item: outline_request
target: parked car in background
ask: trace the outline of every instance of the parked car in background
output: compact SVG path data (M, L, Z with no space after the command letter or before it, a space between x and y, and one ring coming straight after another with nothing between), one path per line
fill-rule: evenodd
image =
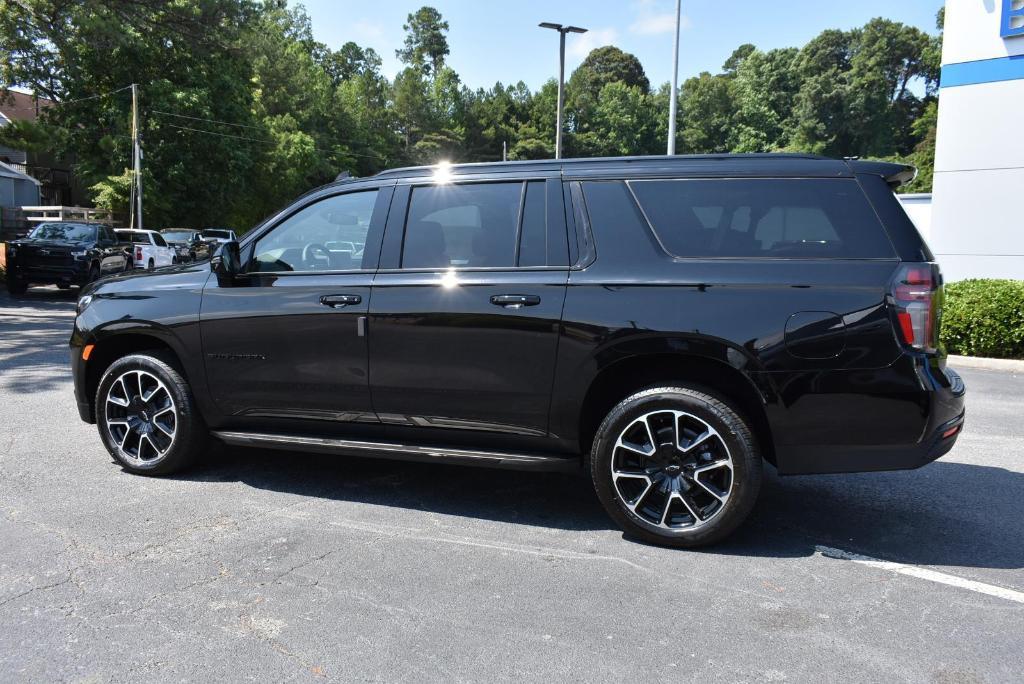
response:
M149 269L171 265L177 262L176 250L170 246L159 232L148 230L123 229L115 231L121 242L130 243L134 266L138 268Z
M166 242L175 249L178 263L184 263L209 258L212 251L209 243L204 241L199 231L184 229L165 229L160 231Z
M210 242L220 244L237 240L237 236L233 230L229 229L211 228L206 228L201 233L203 239Z
M753 154L515 162L385 171L371 178L338 182L309 193L238 241L222 245L208 267L188 266L106 280L83 292L69 345L81 419L98 423L101 440L117 462L132 473L173 473L204 453L209 432L228 444L537 470L584 470L610 517L633 537L687 548L723 539L751 513L759 493L764 461L784 475L909 469L923 466L951 450L965 422L965 388L940 343L944 282L936 260L892 192L915 176L915 169L901 164L794 155Z
M8 242L6 246L6 286L13 295L23 293L30 284L54 284L62 288L87 284L105 275L130 270L132 261L124 246L119 244L113 230L107 225L67 222L46 222L37 226L24 238Z

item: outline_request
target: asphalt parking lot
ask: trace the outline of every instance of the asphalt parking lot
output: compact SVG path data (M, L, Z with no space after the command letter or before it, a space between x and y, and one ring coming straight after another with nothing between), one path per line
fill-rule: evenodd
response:
M584 478L269 452L221 450L185 476L163 479L134 477L114 466L91 426L78 421L65 352L76 294L36 287L15 300L0 289L0 681L282 681L630 680L1019 682L1024 671L1024 375L962 368L969 392L968 425L956 448L939 462L914 472L787 478L769 473L753 519L726 544L700 553L662 549L627 540L610 524Z

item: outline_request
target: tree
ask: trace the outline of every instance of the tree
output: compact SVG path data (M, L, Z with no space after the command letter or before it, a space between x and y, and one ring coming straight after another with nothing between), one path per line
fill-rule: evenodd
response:
M729 76L715 75L705 72L684 82L680 92L680 107L683 126L680 132L681 150L690 153L713 153L729 151L729 140L732 117L735 109L735 98L733 90L733 81Z
M734 115L728 145L731 150L737 152L761 152L785 149L792 121L794 100L800 86L794 66L799 51L795 48L774 49L766 53L755 50L748 53L735 71L733 89L736 109Z
M724 74L732 76L735 75L741 66L748 57L756 51L756 47L752 44L747 43L742 45L732 52L723 65L722 69Z
M566 108L568 121L573 132L579 134L588 132L602 88L611 83L620 82L628 86L636 87L646 93L650 91L650 85L639 59L633 55L613 46L604 46L591 51L571 76L566 88Z
M637 155L649 153L656 144L657 116L650 94L637 86L618 81L607 84L601 89L591 132L601 143L597 151L601 155L609 156L624 155Z
M443 20L441 14L433 7L425 6L414 13L409 14L403 29L407 32L403 48L396 51L396 56L405 63L420 70L427 76L438 73L444 63L444 59L450 52L446 36L449 26L448 22Z

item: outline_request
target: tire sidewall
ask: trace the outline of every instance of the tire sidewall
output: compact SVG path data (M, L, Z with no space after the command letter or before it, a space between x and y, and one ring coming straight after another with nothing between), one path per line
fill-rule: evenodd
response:
M205 428L196 410L190 389L180 374L164 360L147 354L134 354L117 360L105 370L98 387L95 399L97 427L104 445L116 462L128 471L139 474L164 474L186 467L194 458L197 446L205 435ZM120 450L107 429L106 416L107 395L111 386L122 374L132 370L143 370L159 378L171 394L176 409L175 422L176 427L174 441L166 454L150 463L135 463L123 457Z
M598 429L590 456L591 475L597 495L608 512L627 533L657 544L687 547L713 543L728 535L748 516L756 500L761 485L762 465L756 442L749 428L738 413L716 397L684 387L660 387L642 391L627 398L612 410ZM648 523L629 511L614 485L611 475L611 460L617 438L625 428L640 416L658 410L676 410L690 413L711 425L723 439L733 461L733 487L725 507L711 522L694 529L667 530Z

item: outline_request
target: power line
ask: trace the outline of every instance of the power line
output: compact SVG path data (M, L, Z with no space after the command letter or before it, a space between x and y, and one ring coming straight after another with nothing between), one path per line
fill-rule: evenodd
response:
M261 126L241 124L209 118L191 116L151 109L150 113L198 121L263 131L265 128ZM346 140L338 140L339 143L354 145L359 145L364 147L371 148L373 144L358 140L348 139ZM382 159L385 159L376 155L361 155L364 156L371 156Z
M230 122L207 118L183 115L159 110L151 109L150 113L174 117L196 121L199 121L226 125L257 130L263 130L263 128L258 126L234 123Z
M171 128L216 136L253 142L270 145L277 145L276 141L229 134L183 126L169 123L165 125ZM355 156L369 158L373 158L386 161L386 158L380 155L372 154L364 154L350 151L340 152L319 147L314 146L314 150L330 154L338 154Z
M24 107L7 107L0 104L0 108L9 111L44 111L50 107L67 105L96 99L109 96L130 89L132 85L129 85L112 91L70 100L53 100L47 99L50 104L43 104L36 100L37 105Z

